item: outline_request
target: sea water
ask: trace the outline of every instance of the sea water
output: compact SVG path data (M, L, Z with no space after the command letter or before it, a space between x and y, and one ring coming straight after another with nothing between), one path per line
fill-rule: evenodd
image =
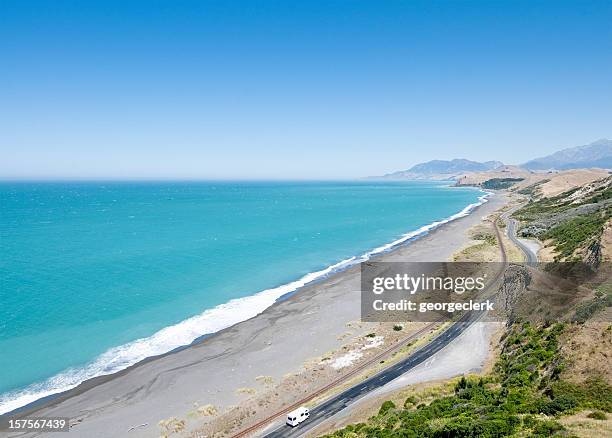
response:
M119 371L147 357L164 353L258 314L284 294L413 238L444 222L466 214L482 200L483 193L475 189L450 187L446 182L352 182L0 182L0 413L8 412L44 396L67 390L90 378Z

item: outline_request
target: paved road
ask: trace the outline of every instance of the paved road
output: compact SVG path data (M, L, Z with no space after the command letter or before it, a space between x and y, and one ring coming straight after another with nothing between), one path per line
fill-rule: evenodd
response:
M481 317L483 312L469 312L428 344L407 358L339 394L310 410L310 418L299 426L294 428L284 425L266 435L265 438L272 438L299 437L328 418L334 415L365 394L378 388L388 383L425 361L445 347L455 339L475 321Z
M334 415L362 396L390 382L425 361L445 347L455 339L474 322L483 316L483 312L469 312L429 343L405 359L395 364L362 382L344 391L310 410L310 418L299 426L294 428L284 425L265 435L264 438L283 438L298 437L303 435L326 419ZM512 239L525 253L528 260L531 254L536 257L527 247L515 240L514 234ZM500 249L502 253L502 260L506 263L506 253L497 228L496 229L497 235L500 242ZM508 231L514 233L514 226L508 225Z
M505 217L507 224L507 234L509 238L513 243L519 247L524 254L526 258L526 263L530 265L535 265L538 261L537 255L526 245L522 241L517 238L516 233L517 224L515 220L510 218Z

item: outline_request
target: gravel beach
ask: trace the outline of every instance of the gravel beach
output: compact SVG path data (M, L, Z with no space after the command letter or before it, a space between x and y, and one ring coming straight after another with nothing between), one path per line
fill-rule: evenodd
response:
M249 395L246 388L257 387L257 376L268 376L277 381L287 374L299 372L305 362L342 346L342 334L347 332L347 323L360 321L360 270L356 266L300 290L288 299L278 302L259 315L215 334L194 345L159 357L146 360L121 372L87 381L76 388L50 400L40 402L18 416L68 416L74 425L70 431L70 437L156 437L160 436L159 420L172 417L184 417L196 407L211 404L220 408L239 404ZM496 194L469 215L443 225L426 235L377 258L386 261L446 261L468 241L467 230L507 202L505 195ZM8 436L34 436L30 434L14 433Z

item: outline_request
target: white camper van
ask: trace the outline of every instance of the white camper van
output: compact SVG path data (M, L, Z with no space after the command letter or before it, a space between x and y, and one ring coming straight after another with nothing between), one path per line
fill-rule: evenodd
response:
M309 416L309 412L308 408L304 407L299 407L299 408L287 414L287 418L286 422L289 426L294 427L306 420Z

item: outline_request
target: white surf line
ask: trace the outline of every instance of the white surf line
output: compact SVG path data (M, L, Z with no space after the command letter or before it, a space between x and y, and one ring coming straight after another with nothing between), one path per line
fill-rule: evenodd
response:
M150 357L167 353L177 348L187 346L202 336L215 333L258 315L274 304L280 297L293 292L309 284L368 260L373 256L385 253L411 240L422 236L447 223L468 215L477 207L487 202L491 192L484 192L477 202L469 204L459 212L439 221L435 221L416 230L405 234L394 241L374 249L359 256L348 258L324 269L306 274L298 280L245 297L234 299L174 325L162 329L151 336L133 341L108 350L83 367L68 369L41 382L36 382L24 388L0 394L0 415L19 409L42 398L58 394L74 388L83 382L96 377L113 374Z

